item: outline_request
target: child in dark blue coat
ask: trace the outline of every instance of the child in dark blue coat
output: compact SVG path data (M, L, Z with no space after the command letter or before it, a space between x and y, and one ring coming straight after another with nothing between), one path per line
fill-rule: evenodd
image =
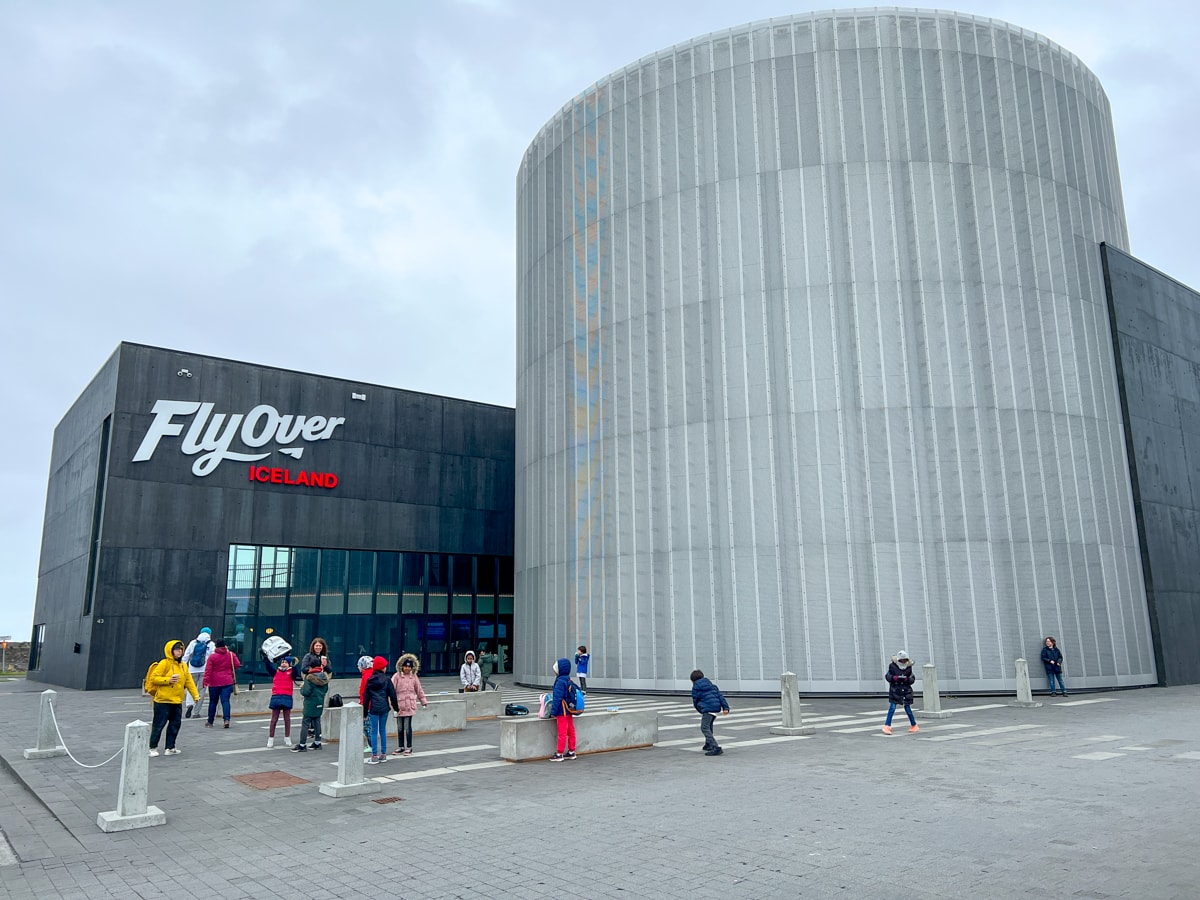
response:
M701 715L701 731L704 738L704 754L711 756L721 755L723 751L716 741L713 732L713 725L717 712L728 716L730 709L727 700L714 683L704 676L703 672L697 669L691 673L693 706Z

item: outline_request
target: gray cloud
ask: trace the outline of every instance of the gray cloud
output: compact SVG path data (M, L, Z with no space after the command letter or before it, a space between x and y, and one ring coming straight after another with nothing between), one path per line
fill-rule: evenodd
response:
M618 2L586 6L526 0L422 4L377 0L350 4L285 2L8 4L0 37L0 192L0 291L7 321L2 340L4 408L9 419L0 473L7 513L1 526L0 631L23 638L30 630L51 429L121 339L499 403L514 402L514 183L522 153L542 124L587 85L650 52L712 30L799 10L782 2ZM1189 220L1197 199L1198 17L1186 4L1143 3L1134 19L1124 3L966 2L960 10L1003 18L1045 34L1077 53L1101 78L1112 100L1133 252L1188 284L1200 285Z

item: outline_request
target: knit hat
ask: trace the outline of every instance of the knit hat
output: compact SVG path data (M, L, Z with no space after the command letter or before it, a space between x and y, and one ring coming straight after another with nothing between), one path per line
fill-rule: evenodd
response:
M200 633L209 634L211 636L212 632L211 628L207 627L203 627L200 631Z
M372 668L376 670L386 670L388 663L385 657L379 656L375 656L372 663Z
M896 656L897 660L909 660L910 658L905 650L899 650Z

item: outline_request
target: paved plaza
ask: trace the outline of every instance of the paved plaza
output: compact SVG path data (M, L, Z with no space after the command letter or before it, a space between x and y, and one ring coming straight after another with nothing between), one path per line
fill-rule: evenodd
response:
M731 697L734 713L716 722L724 756L703 757L696 716L687 698L589 694L589 708L658 709L661 742L653 749L589 755L574 762L509 764L500 758L497 720L470 721L465 731L415 737L416 754L365 770L383 781L380 794L333 800L316 788L336 775L337 744L305 754L265 749L265 716L239 717L228 731L185 719L177 756L152 759L149 802L166 811L167 825L108 835L96 828L97 813L115 808L121 760L87 769L67 757L25 761L21 750L35 745L40 684L0 682L0 831L0 898L170 897L435 898L635 898L906 897L1192 898L1200 895L1196 797L1200 771L1200 687L1132 690L1045 698L1042 709L1016 709L993 697L945 698L950 718L924 721L912 736L900 712L891 738L879 733L886 700L854 698L806 699L804 711L814 737L771 735L780 718L778 700ZM67 746L82 765L102 762L120 749L126 722L148 718L149 703L135 691L83 692L57 689L57 714ZM291 786L258 789L236 778L270 772ZM517 689L505 696L535 707L534 692ZM449 689L450 680L424 679L427 690Z

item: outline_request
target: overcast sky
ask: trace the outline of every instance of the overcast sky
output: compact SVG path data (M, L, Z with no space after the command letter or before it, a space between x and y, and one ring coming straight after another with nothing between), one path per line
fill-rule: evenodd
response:
M57 422L121 340L507 405L514 403L514 177L523 152L546 120L588 85L644 55L702 34L755 20L825 8L762 0L610 0L599 5L521 0L302 2L0 2L0 299L3 303L0 586L0 632L27 641L31 630L51 438ZM1200 287L1194 220L1200 205L1200 16L1182 2L1040 2L959 2L956 10L1000 18L1044 34L1072 51L1097 73L1112 103L1133 254L1193 287Z

